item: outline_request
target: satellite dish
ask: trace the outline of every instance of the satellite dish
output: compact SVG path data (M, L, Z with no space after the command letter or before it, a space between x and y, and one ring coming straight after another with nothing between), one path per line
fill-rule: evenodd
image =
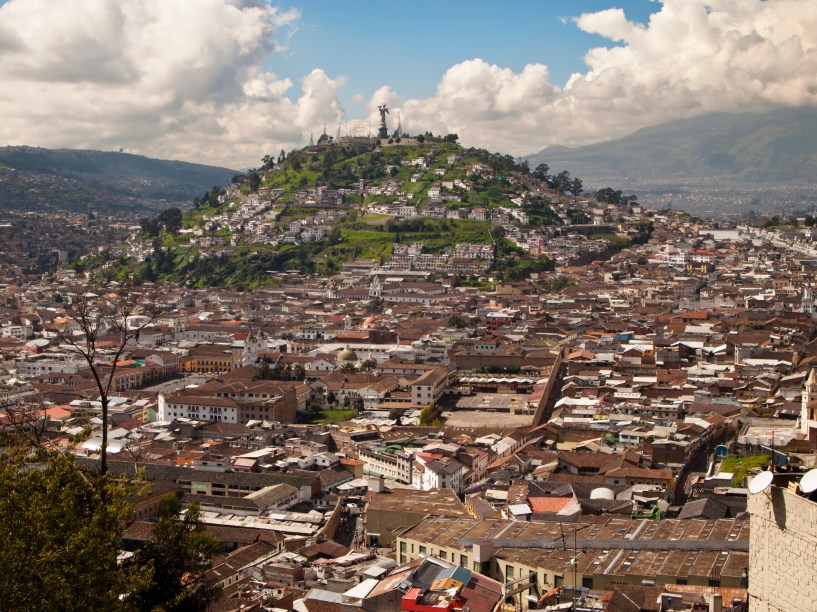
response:
M753 494L761 493L768 488L773 479L773 474L769 471L762 472L752 479L748 486L749 492Z
M812 469L805 474L800 480L799 485L802 492L806 494L809 494L816 490L817 490L817 469Z

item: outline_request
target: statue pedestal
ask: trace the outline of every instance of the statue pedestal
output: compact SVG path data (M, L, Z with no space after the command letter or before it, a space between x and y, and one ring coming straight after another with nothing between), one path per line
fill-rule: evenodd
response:
M378 134L378 138L383 139L388 139L388 132L387 128L385 124L381 124Z

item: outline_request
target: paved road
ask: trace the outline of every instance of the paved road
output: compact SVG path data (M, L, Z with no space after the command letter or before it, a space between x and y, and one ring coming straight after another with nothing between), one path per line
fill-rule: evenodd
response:
M357 517L350 515L347 513L343 513L341 517L341 521L335 534L334 541L345 546L352 548L354 547L354 540L357 529Z

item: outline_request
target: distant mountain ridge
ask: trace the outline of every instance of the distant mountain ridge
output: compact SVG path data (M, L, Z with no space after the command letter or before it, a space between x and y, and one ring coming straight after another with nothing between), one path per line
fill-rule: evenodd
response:
M65 149L51 149L23 146L0 147L0 209L41 210L56 207L79 211L88 207L137 209L160 207L169 203L188 202L213 186L227 184L236 171L225 168L172 160L161 160L128 153Z
M817 175L817 108L801 108L782 109L761 113L716 113L644 128L622 138L575 148L553 146L526 157L532 169L542 162L549 164L552 173L566 169L589 185L620 184L624 178L632 185L681 180L726 177L754 182L783 183L794 181L812 181Z

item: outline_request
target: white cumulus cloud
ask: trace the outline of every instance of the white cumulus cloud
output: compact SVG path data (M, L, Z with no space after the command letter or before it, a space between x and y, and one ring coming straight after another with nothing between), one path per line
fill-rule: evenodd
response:
M306 130L326 121L335 122L343 112L336 95L343 82L317 70L302 79L303 96L292 102L292 82L262 68L273 53L284 49L300 18L297 10L282 11L266 3L247 0L124 0L103 3L96 0L11 0L0 7L0 79L4 85L0 100L0 143L55 147L119 148L152 156L187 159L241 167L256 164L264 154L303 145Z
M127 150L153 156L210 162L240 168L258 164L262 155L301 146L325 126L330 133L347 118L339 96L346 80L317 68L298 79L280 77L275 70L300 19L298 11L276 9L266 0L9 0L0 6L0 143ZM457 133L464 144L517 155L530 153L550 144L578 145L624 135L644 126L714 111L756 110L817 103L817 3L813 0L664 0L646 25L629 21L625 10L612 8L572 17L564 25L606 38L610 45L590 49L584 57L587 69L556 85L545 64L530 64L517 71L475 57L452 66L440 77L434 94L426 99L407 99L400 94L400 83L387 83L362 101L372 130L379 124L378 104L390 106L389 127L395 129L399 117L405 132Z
M812 0L666 0L646 25L629 22L623 10L615 8L581 15L571 20L580 30L609 38L612 46L592 48L585 56L587 71L573 75L563 87L551 83L546 65L528 64L519 73L475 58L452 66L442 77L432 98L404 100L401 104L403 127L410 131L456 132L464 144L517 154L531 153L549 144L578 145L621 136L648 125L709 112L761 110L784 106L817 104L817 3Z

